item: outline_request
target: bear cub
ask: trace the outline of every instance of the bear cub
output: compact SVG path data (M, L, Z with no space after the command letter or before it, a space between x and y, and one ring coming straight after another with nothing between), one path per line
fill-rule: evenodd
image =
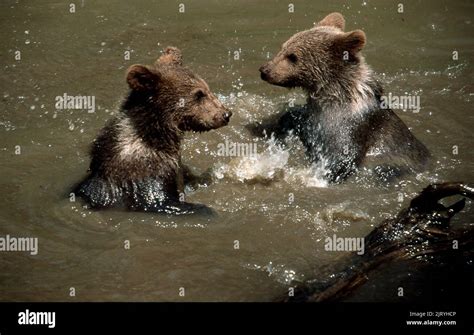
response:
M210 90L206 82L182 65L182 56L180 50L169 46L153 66L133 65L128 70L126 79L131 90L122 105L119 116L111 120L102 130L92 145L89 175L75 189L75 193L83 198L92 208L125 207L131 210L161 212L176 214L185 214L210 210L204 205L185 203L182 198L183 191L183 169L180 158L180 142L184 131L204 132L227 125L232 114L217 98Z
M383 180L408 172L420 171L425 168L430 154L426 147L418 141L399 117L392 110L381 107L383 91L360 52L366 43L366 37L363 31L359 30L344 32L345 20L340 13L331 13L311 29L297 33L284 43L278 54L271 60L260 68L261 78L271 84L290 88L301 87L307 92L307 104L302 108L288 111L272 126L277 136L283 136L291 131L300 138L312 163L322 163L325 168L327 179L332 182L341 182L362 167L367 167Z

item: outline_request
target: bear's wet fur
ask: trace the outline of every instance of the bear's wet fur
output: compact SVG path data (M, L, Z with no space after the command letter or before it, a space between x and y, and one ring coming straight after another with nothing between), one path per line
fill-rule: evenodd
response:
M124 207L131 210L185 214L200 211L209 212L206 206L184 202L183 168L180 157L180 142L184 131L206 131L227 125L232 114L217 98L210 90L206 82L182 65L182 56L180 50L169 46L160 58L152 66L134 65L127 70L127 82L131 90L122 105L119 115L110 121L100 132L92 146L90 155L92 159L87 178L75 188L74 193L82 197L91 208Z
M407 172L420 171L426 167L430 154L428 150L409 130L400 118L390 109L381 108L383 91L360 52L366 42L365 32L359 30L344 32L345 20L340 13L332 13L327 16L313 28L296 34L283 44L282 48L274 58L260 68L261 78L271 84L289 88L302 87L308 95L307 103L303 108L290 110L280 117L276 126L267 128L281 134L293 131L301 139L312 163L323 162L327 172L326 177L333 182L339 182L344 180L363 166L370 168L378 175L385 179Z

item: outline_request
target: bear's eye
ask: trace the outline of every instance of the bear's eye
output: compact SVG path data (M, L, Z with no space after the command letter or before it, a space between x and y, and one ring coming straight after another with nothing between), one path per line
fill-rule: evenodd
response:
M290 62L295 63L297 62L298 58L294 53L290 54L286 57L288 58Z
M194 95L195 99L198 101L202 100L206 95L202 90L198 90Z

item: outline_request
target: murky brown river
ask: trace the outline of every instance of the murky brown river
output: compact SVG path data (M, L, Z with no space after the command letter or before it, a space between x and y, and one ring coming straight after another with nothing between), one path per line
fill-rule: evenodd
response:
M21 252L0 252L0 301L267 301L287 290L293 279L322 278L333 270L344 253L324 251L324 239L331 235L361 237L386 218L392 217L408 204L410 198L429 183L441 181L474 181L473 139L473 6L472 1L406 1L403 14L397 12L398 1L294 1L295 13L288 13L288 1L185 1L185 13L179 13L179 1L77 1L74 13L70 13L70 1L3 1L0 5L1 28L0 173L0 235L38 237L38 255ZM395 111L433 154L433 165L424 173L383 185L355 177L340 185L326 185L317 170L310 168L297 139L281 147L271 140L252 137L247 126L279 111L292 100L303 104L304 92L275 87L261 81L257 70L293 33L307 28L333 10L345 14L347 30L362 29L367 33L366 59L379 76L387 92L420 96L421 111ZM69 201L70 187L85 176L89 162L88 147L99 130L117 109L128 89L124 77L127 67L135 63L151 64L169 44L182 49L185 64L201 76L235 114L227 127L204 134L188 134L183 144L183 161L197 173L209 171L214 180L211 186L188 190L188 200L206 204L218 211L217 218L177 217L114 210L94 211L84 209L80 200ZM356 300L396 300L395 290L400 280L417 274L415 269L401 267L400 271L381 272L371 287L355 296ZM56 110L55 97L65 94L95 96L96 112L76 109ZM257 160L217 155L218 144L227 142L256 143ZM473 207L469 201L465 210L453 219L453 225L473 224ZM70 287L75 288L76 297L70 297ZM126 51L130 51L130 60L123 59ZM185 289L184 297L180 296L180 287Z

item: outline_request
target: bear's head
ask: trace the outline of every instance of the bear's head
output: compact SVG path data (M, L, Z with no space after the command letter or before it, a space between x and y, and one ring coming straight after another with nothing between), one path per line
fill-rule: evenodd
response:
M134 65L129 68L127 74L127 82L132 91L129 98L129 110L135 117L151 124L155 122L161 127L169 130L190 131L206 131L227 125L232 114L218 99L210 90L206 82L187 68L182 65L182 55L179 49L169 46L153 66Z
M301 87L312 90L317 89L334 81L343 80L345 73L356 68L361 60L359 52L365 44L366 40L364 32L359 30L344 32L345 21L342 15L338 13L332 13L319 22L311 29L297 33L284 43L281 49L275 57L260 68L261 78L272 84L290 88Z

